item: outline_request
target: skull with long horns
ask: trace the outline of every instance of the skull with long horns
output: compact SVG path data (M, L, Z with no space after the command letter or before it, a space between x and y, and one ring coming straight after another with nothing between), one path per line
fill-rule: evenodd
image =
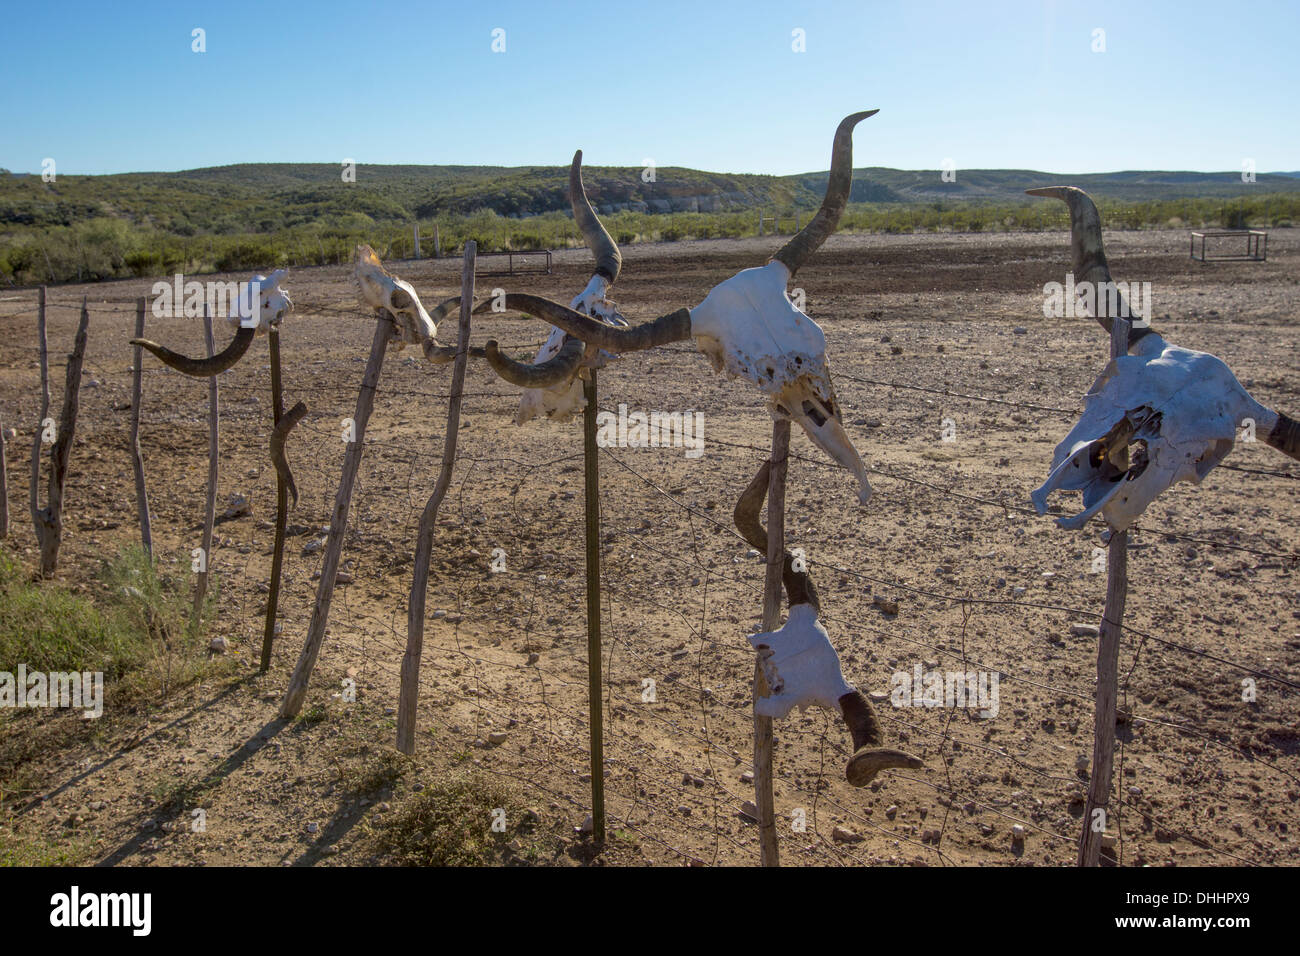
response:
M683 308L640 326L623 327L607 296L622 263L617 247L591 211L580 177L581 152L576 155L569 180L575 216L597 259L596 271L584 292L568 307L535 295L510 293L504 297L505 308L547 320L568 338L553 336L551 351L562 341L574 350L548 358L545 347L536 364L508 363L489 342L486 352L495 369L507 379L523 385L525 375L559 384L570 381L578 366L597 348L615 354L647 349L693 338L716 370L748 379L766 395L771 415L797 421L818 446L857 477L859 501L865 505L871 493L865 466L845 429L826 360L824 332L811 318L795 307L785 291L790 279L835 229L849 197L852 179L852 132L857 123L878 111L851 114L840 123L834 138L830 176L824 200L812 220L783 246L765 266L744 270L714 287L694 309Z
M1047 496L1054 490L1082 491L1084 511L1056 520L1062 528L1078 529L1099 511L1115 530L1128 529L1160 493L1179 481L1198 483L1231 452L1238 434L1262 433L1267 444L1300 461L1300 423L1257 402L1248 394L1225 363L1213 355L1172 346L1146 324L1135 325L1130 334L1128 354L1112 359L1085 396L1085 411L1077 424L1056 448L1048 480L1030 496L1039 515L1047 510ZM1075 281L1115 290L1104 253L1099 213L1089 196L1075 187L1047 187L1027 191L1032 195L1059 198L1069 204ZM1097 320L1110 332L1114 318L1101 303L1115 300L1121 317L1131 314L1123 297L1095 295Z
M277 327L281 321L294 307L286 289L280 286L289 273L284 269L274 271L268 276L258 274L236 291L227 318L228 323L236 328L235 335L225 349L207 358L190 358L148 339L131 339L130 344L140 346L154 355L167 366L192 377L212 377L233 367L247 351L255 337L265 334L271 327Z

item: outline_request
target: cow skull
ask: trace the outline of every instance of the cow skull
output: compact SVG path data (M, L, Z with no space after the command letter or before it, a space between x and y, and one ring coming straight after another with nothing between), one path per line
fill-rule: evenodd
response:
M587 378L586 369L603 367L616 356L609 351L584 345L582 341L561 328L553 327L547 339L538 351L532 364L517 363L500 356L495 342L488 343L487 351L497 353L490 361L504 379L525 387L515 422L521 424L541 415L564 423L585 407L583 380ZM570 303L569 308L612 328L628 328L628 323L607 296L621 269L621 253L593 210L586 194L581 172L582 150L577 150L572 160L569 175L569 193L574 219L596 261L595 269L585 288ZM478 311L489 308L486 302Z
M355 275L359 286L362 300L371 309L386 314L395 325L393 340L399 350L409 343L424 345L429 342L436 349L437 326L425 309L411 284L386 270L370 245L358 245L356 249Z
M846 767L846 778L856 787L866 786L883 768L923 768L922 760L904 752L881 747L883 735L869 700L844 679L840 660L819 618L820 603L816 589L806 568L798 569L790 552L783 555L782 578L789 606L787 620L779 630L752 635L747 639L759 651L759 661L769 688L770 696L755 700L756 715L783 719L796 705L802 710L814 704L842 716L854 742L854 753ZM764 464L738 500L734 513L735 524L745 541L766 555L768 538L759 516L768 487L771 465L770 460Z
M747 640L757 649L771 695L755 701L755 710L760 716L783 718L797 705L802 712L812 703L832 712L840 712L839 698L856 690L843 677L840 661L814 606L805 603L790 606L785 624L777 631L750 635Z
M184 356L148 339L131 339L131 344L140 346L153 354L168 366L192 377L211 377L229 369L241 359L256 336L264 334L272 327L278 328L280 321L294 308L287 291L279 285L287 276L287 270L275 270L268 276L256 275L237 296L226 319L236 329L234 337L224 350L206 358L198 359ZM255 291L258 296L255 305L251 300Z
M1127 530L1160 493L1179 481L1198 483L1229 454L1239 433L1263 433L1268 444L1300 460L1300 424L1258 403L1248 394L1225 363L1211 354L1174 347L1145 325L1130 333L1128 354L1112 359L1085 396L1085 410L1079 422L1056 448L1049 479L1030 496L1039 515L1046 512L1048 495L1055 490L1082 490L1084 511L1056 520L1062 528L1078 529L1099 511L1114 530ZM1110 282L1096 208L1087 194L1070 186L1029 191L1062 199L1069 203L1076 274L1094 282ZM1113 317L1097 316L1108 330Z
M246 286L249 292L256 291L257 301L255 306L250 306L251 294L243 295L233 303L226 318L227 324L236 329L245 325L253 327L257 336L265 335L273 327L277 328L284 317L294 308L286 290L279 286L287 277L287 270L277 269L268 276L257 274Z
M542 318L587 344L616 354L661 346L693 337L716 370L748 379L767 395L770 414L798 422L814 442L859 479L859 501L865 504L871 493L865 466L843 427L841 412L826 364L825 337L820 327L792 304L785 291L790 278L834 230L848 200L852 176L852 131L858 122L874 114L875 110L848 115L839 125L834 140L831 170L826 195L817 214L800 233L790 239L765 267L745 270L716 286L696 308L677 311L635 328L618 328L571 308L528 294L506 294L505 307ZM580 298L588 304L604 299L605 288L596 283L601 273L598 265L597 275Z

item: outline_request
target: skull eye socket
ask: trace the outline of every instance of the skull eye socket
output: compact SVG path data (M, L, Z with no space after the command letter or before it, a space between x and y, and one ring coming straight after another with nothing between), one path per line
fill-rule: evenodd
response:
M404 310L410 308L412 304L412 299L405 291L399 288L394 290L391 297L392 308L399 310Z

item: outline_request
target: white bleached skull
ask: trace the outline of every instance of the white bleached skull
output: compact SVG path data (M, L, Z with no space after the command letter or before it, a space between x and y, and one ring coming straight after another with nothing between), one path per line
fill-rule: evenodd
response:
M393 340L399 350L406 344L419 344L436 340L437 329L411 284L387 271L371 247L360 244L356 250L356 262L355 273L363 302L372 309L385 312L395 324Z
M794 306L785 292L791 272L783 262L775 259L762 267L744 270L714 287L699 305L690 310L692 336L715 370L749 380L768 397L768 408L773 417L786 417L799 424L819 447L858 478L860 503L866 504L872 492L864 464L843 427L840 409L826 363L826 337L818 324Z
M1181 480L1199 483L1233 448L1235 438L1243 429L1258 430L1262 437L1272 431L1279 416L1253 400L1223 361L1212 355L1171 346L1153 332L1134 345L1131 354L1112 359L1086 395L1083 417L1056 449L1049 479L1030 496L1039 514L1046 512L1048 495L1055 490L1082 490L1084 511L1056 521L1060 527L1077 530L1099 511L1114 530L1128 529L1162 491Z
M572 378L551 387L524 389L515 422L521 425L532 419L543 415L558 422L566 422L586 407L583 386L584 371L580 370ZM593 275L585 289L571 301L570 308L599 320L610 327L627 328L629 323L617 312L616 304L607 298L608 282L602 275ZM569 334L557 327L552 327L550 334L537 353L533 363L540 364L557 357ZM617 356L605 349L588 349L581 368L602 368Z
M844 679L839 658L818 618L816 609L811 604L795 604L790 606L787 621L779 630L751 635L748 639L757 650L771 695L755 700L755 712L761 716L783 718L797 705L802 712L813 703L837 714L841 712L840 698L856 689Z
M252 326L256 329L255 336L265 335L272 326L277 326L294 307L286 289L281 288L281 284L287 277L287 270L277 269L268 276L257 274L246 284L241 284L240 293L232 304L225 321L234 329L242 326ZM257 289L257 300L255 306L249 308L253 289Z
M745 270L717 285L695 309L678 309L651 322L625 328L594 319L579 307L597 311L607 286L595 282L602 277L612 285L620 264L618 248L590 209L578 177L581 153L576 154L570 180L575 216L597 259L596 277L570 308L532 294L506 294L506 307L546 319L590 350L595 346L615 354L659 347L694 337L715 368L747 379L766 393L771 414L798 422L816 444L858 478L858 500L865 505L871 493L866 468L845 430L827 366L823 331L812 319L795 307L786 294L787 282L837 227L849 197L852 183L852 133L856 124L877 111L851 114L839 123L834 139L830 173L822 205L805 227L782 246L765 267ZM548 341L547 354L554 356L561 336Z

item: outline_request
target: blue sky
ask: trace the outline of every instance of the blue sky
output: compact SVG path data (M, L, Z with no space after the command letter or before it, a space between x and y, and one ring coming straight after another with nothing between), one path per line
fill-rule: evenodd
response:
M387 2L65 2L54 6L5 0L0 15L0 167L34 173L51 156L61 174L183 169L240 162L330 162L523 165L563 165L579 146L591 165L674 165L728 172L787 173L826 169L833 126L851 110L881 108L855 135L855 164L936 170L949 157L957 168L1031 168L1059 173L1137 169L1239 170L1248 157L1259 171L1300 169L1300 68L1296 64L1300 3L1171 2L731 2L659 0L597 3ZM205 30L207 53L191 51L193 28ZM494 53L492 31L505 30L505 53ZM804 31L806 53L792 50L795 29ZM1093 52L1095 29L1105 30L1105 52Z

